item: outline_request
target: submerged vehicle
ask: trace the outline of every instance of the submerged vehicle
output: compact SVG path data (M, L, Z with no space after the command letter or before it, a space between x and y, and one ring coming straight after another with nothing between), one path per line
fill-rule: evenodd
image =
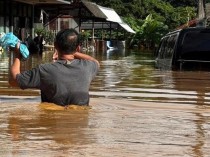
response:
M191 27L183 29L174 31L167 34L162 38L159 46L156 52L156 67L162 69L169 70L210 70L210 28L200 27Z

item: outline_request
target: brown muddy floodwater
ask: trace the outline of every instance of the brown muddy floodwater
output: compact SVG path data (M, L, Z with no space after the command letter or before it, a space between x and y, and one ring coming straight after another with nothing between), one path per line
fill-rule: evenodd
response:
M10 87L8 84L8 74L9 60L5 53L0 58L0 157L113 157L167 157L171 156L176 157L210 157L210 72L204 71L161 71L154 68L154 59L152 53L134 52L118 52L96 53L90 54L100 60L101 68L90 89L90 107L88 108L73 106L65 110L61 107L52 104L40 103L39 90L22 90ZM23 68L26 69L33 67L42 62L51 62L52 52L44 52L42 56L32 55L28 61L23 63Z

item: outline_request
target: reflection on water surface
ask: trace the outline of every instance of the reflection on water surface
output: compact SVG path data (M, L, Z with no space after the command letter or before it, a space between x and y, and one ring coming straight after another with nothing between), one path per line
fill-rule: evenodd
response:
M208 151L210 147L210 92L209 71L161 71L154 68L154 61L152 53L140 52L110 52L102 54L96 53L91 54L100 60L101 68L98 75L92 83L90 91L91 100L89 108L82 108L77 106L73 106L69 108L64 108L49 104L40 103L39 90L21 90L8 86L8 74L9 60L7 56L0 56L0 144L1 148L0 152L0 156L43 156L47 157L56 156L67 156L76 157L81 156L94 157L127 156L135 157L144 156L183 156L204 157L209 155ZM23 63L23 69L31 68L43 62L51 62L52 52L44 52L42 56L34 55L26 62Z

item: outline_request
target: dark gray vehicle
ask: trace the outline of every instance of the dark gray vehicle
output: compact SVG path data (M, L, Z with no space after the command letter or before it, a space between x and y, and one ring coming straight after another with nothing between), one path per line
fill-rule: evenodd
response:
M162 69L169 70L210 70L210 28L198 27L194 27L192 28L188 28L171 32L164 36L161 40L159 47L156 52L156 67Z

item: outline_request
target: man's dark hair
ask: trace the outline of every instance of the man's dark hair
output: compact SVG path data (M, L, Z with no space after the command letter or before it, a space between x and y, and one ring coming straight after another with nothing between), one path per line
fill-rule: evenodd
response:
M55 41L55 47L60 53L65 54L71 54L75 52L76 52L76 50L80 43L80 39L79 34L75 29L65 29L60 31L59 31L56 36Z

